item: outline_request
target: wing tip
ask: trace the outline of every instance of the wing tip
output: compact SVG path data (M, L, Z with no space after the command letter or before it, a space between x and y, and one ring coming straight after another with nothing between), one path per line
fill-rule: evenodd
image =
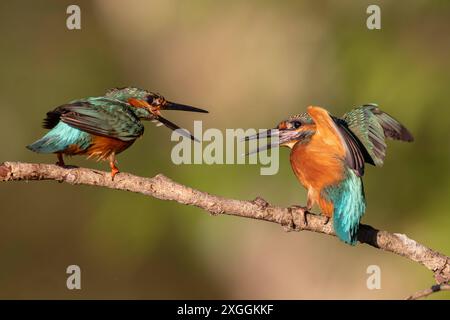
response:
M410 132L406 127L402 126L400 133L400 140L407 142L414 142L414 140L415 140L413 136Z

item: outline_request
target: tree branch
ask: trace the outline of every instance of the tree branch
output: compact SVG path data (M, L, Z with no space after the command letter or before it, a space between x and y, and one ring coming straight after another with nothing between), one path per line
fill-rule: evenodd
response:
M151 178L138 177L127 173L119 173L112 182L110 173L84 168L65 168L54 165L13 162L6 162L0 165L0 181L43 180L53 180L76 185L81 184L134 192L164 200L172 200L182 204L196 206L214 215L224 214L267 221L282 225L286 231L297 231L306 230L334 236L332 222L326 223L326 218L322 216L304 212L301 208L289 207L279 207L271 205L263 199L258 197L252 201L247 201L225 198L197 190L177 183L161 174ZM360 225L358 240L373 247L397 254L422 265L432 272L438 285L450 282L450 258L419 243L403 234L390 233L386 231L381 231L367 225Z
M415 300L423 298L428 296L434 293L442 291L450 291L450 284L447 284L443 283L441 284L433 285L433 286L424 290L420 291L417 292L410 296L405 299L407 300Z

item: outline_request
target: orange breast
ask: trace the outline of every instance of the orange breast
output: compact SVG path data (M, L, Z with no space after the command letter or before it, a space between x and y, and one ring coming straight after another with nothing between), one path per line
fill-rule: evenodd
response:
M343 178L344 169L343 154L343 149L338 137L326 133L326 131L316 132L308 143L297 143L292 149L290 156L290 161L294 172L301 183L308 191L308 198L311 202L319 204L323 213L330 216L333 211L333 204L321 198L320 194L322 189L330 185L340 182Z
M96 157L100 160L105 159L112 154L117 154L123 151L133 144L134 140L128 141L124 141L117 139L108 137L92 135L92 144L84 153L88 155L88 158Z

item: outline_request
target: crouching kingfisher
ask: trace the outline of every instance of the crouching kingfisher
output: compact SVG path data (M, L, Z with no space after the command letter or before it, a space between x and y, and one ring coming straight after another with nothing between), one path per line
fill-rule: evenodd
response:
M44 120L43 127L51 130L44 136L26 148L38 153L55 153L58 158L57 165L64 166L63 155L86 155L90 158L94 157L100 160L109 160L112 180L119 171L116 165L116 155L130 147L136 139L144 134L144 126L141 120L152 120L173 130L182 129L162 116L160 110L177 110L208 113L208 111L193 107L168 101L160 95L137 88L129 87L111 89L103 96L76 100L60 106L49 112ZM176 131L194 140L199 141L183 129Z
M332 219L335 232L339 239L351 245L355 245L360 221L366 209L365 197L362 179L365 162L378 167L383 165L386 152L386 138L391 139L412 142L414 137L403 125L386 113L382 111L374 104L368 104L356 108L345 114L341 119L330 115L324 108L309 106L306 113L295 115L280 123L275 129L245 138L247 140L278 135L278 141L256 151L278 146L285 146L291 148L290 159L291 166L299 181L307 190L307 204L306 208L309 212L314 204L318 204L323 214Z

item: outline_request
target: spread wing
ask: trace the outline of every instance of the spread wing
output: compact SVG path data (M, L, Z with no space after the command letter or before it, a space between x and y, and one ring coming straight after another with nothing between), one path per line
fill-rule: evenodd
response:
M356 108L345 114L343 117L348 129L354 134L367 151L372 161L366 161L377 166L382 166L386 155L386 138L410 142L414 140L412 134L398 121L388 114L380 110L376 104L368 104Z
M338 118L332 117L333 120L344 141L345 148L347 149L347 154L346 159L349 166L356 171L359 176L364 175L364 167L366 162L373 164L372 160L368 154L365 148L358 139L347 126L345 122Z
M47 113L47 117L44 120L44 128L52 129L60 121L81 130L92 134L114 138L125 141L129 141L134 140L143 134L145 128L137 117L136 117L127 104L114 99L100 97L75 101L58 107L54 110Z
M357 139L347 127L336 118L332 117L325 109L318 107L308 107L308 113L311 117L316 125L318 131L325 131L337 137L343 148L345 161L348 166L355 171L358 176L362 176L364 173L364 164L365 162L364 151Z

